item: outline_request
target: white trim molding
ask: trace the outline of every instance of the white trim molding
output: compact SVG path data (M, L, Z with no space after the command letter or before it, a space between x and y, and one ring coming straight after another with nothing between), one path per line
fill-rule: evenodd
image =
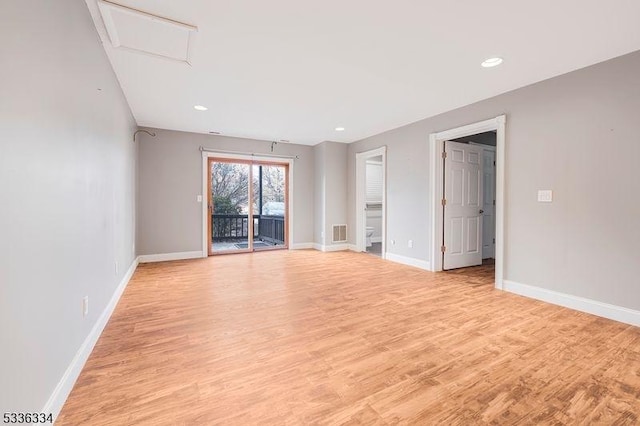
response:
M579 311L640 327L640 311L638 311L585 298L571 295L525 284L504 280L503 283L503 290L516 294Z
M201 251L192 251L190 252L185 252L169 253L146 255L139 255L139 263L148 263L169 261L182 260L192 259L205 257Z
M443 212L440 201L443 197L443 164L441 154L444 141L472 135L489 131L496 131L496 211L495 284L496 289L503 289L504 263L504 246L505 240L504 231L505 191L505 151L506 115L501 115L494 118L444 131L430 134L429 139L430 167L430 179L431 247L430 265L432 271L443 271L441 250L443 231Z
M109 302L76 353L42 410L43 413L52 413L54 419L54 423L59 414L83 368L116 307L126 287L130 281L139 263L139 258L135 258L113 294Z
M345 243L345 244L324 245L316 243L313 243L313 248L316 250L324 252L345 251L351 249L351 245Z
M386 255L386 260L405 265L410 266L429 271L431 271L431 265L429 261L422 260L414 258L404 256L391 253L387 252Z
M314 249L314 243L310 242L305 242L307 243L296 243L291 245L289 249L293 250Z

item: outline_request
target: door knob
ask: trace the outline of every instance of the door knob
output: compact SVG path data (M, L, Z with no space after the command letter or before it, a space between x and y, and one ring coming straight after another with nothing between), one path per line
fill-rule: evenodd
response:
M480 209L479 212L479 214L483 214L484 212L484 210Z

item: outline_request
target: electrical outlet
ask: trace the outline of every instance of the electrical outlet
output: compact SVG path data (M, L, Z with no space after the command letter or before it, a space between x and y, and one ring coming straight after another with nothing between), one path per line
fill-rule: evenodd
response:
M408 248L413 248L413 240L408 240Z
M197 195L197 202L200 203L201 203L203 199L202 196L203 195Z
M396 243L397 242L393 239L390 240L391 245L395 245Z
M115 274L118 274L119 270L119 266L117 261L115 261L114 264Z
M83 305L82 303L83 311L83 317L85 317L88 315L89 311L89 298L90 297L86 296L84 297L83 298Z

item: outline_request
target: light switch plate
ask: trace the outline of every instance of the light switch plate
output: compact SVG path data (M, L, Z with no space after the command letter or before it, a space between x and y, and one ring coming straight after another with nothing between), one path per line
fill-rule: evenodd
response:
M202 201L202 195L197 195L197 199L196 197L198 203L201 203Z
M538 198L538 202L552 202L553 200L553 191L551 190L539 190L537 200Z

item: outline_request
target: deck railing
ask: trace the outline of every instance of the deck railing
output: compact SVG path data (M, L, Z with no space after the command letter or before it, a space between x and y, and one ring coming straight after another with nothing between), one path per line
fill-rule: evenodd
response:
M249 221L249 215L232 215L212 214L212 235L213 241L218 241L248 238L249 232L248 219ZM284 243L284 216L253 215L254 225L254 238L275 244L280 244Z
M264 241L275 244L280 244L284 243L285 235L285 222L283 216L270 216L262 215L258 217L258 238ZM254 217L254 224L255 222L255 215Z

